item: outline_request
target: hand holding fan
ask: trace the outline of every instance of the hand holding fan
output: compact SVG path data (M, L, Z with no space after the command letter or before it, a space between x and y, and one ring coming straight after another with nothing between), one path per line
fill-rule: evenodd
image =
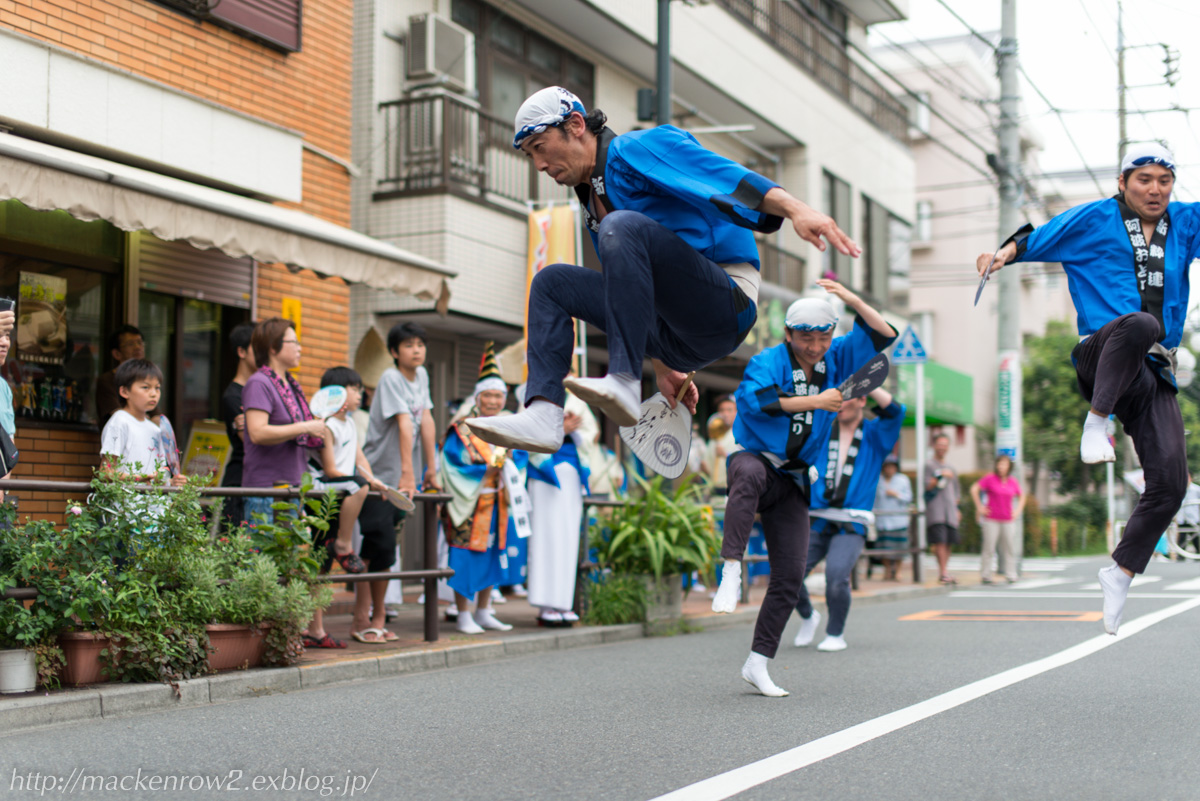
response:
M673 410L668 400L660 391L642 403L639 420L635 425L620 428L620 436L633 452L650 468L666 478L674 479L682 474L686 466L691 440L692 415L681 402L691 385L695 373L690 373L681 386L676 396L676 405Z
M389 501L393 505L402 511L407 512L411 512L415 510L415 502L405 494L398 489L393 487L385 487L385 491L382 494L385 500Z
M842 393L843 401L864 396L881 386L889 372L889 362L885 354L876 354L862 367L840 385L837 389Z

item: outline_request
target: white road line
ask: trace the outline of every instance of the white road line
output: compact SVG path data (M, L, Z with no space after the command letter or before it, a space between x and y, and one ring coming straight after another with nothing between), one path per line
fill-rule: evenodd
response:
M1029 580L1021 580L1010 587L1010 591L1017 592L1045 587L1065 584L1078 583L1081 579L1061 578L1049 578L1051 579Z
M1022 665L849 728L753 763L687 786L658 797L651 801L722 801L752 788L839 754L870 741L1020 682L1083 658L1130 637L1160 622L1200 606L1200 597L1196 597L1125 623L1116 637L1103 634L1039 660Z
M1169 585L1164 588L1165 590L1172 591L1200 591L1200 578L1197 578L1186 581Z
M963 590L953 592L949 597L956 598L1023 599L1051 598L1070 599L1097 599L1102 597L1102 593L1097 589L1090 592L1082 591L1034 592L1020 593L1002 590L975 591ZM1178 593L1145 593L1130 592L1127 597L1131 599L1178 599L1182 596Z

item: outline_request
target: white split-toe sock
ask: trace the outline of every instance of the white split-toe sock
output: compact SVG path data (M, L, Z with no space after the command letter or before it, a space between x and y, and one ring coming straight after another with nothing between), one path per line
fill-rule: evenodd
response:
M752 651L742 669L742 676L744 680L756 687L761 694L770 697L783 697L789 695L787 691L775 685L769 676L767 668L768 658Z
M712 603L712 611L716 613L731 613L735 611L741 588L741 575L742 565L740 561L730 559L725 561L722 570L722 576L720 584Z
M812 616L808 618L801 618L801 624L794 641L795 647L806 647L812 643L817 629L821 620L821 616L818 611L813 610Z
M574 623L579 622L580 619L578 615L571 610L561 610L561 616L562 620L567 623Z
M459 632L466 634L480 634L485 631L475 620L469 610L461 610L457 617L456 626Z
M478 609L474 614L475 622L483 629L499 631L506 631L511 630L513 626L499 621L494 615L490 607L483 609Z
M828 634L825 639L817 646L817 651L828 652L841 651L848 647L843 635L833 636Z
M641 412L641 381L630 374L611 374L601 378L583 378L569 377L564 380L563 385L580 399L598 408L607 416L621 426L633 426L638 422Z
M1094 464L1115 461L1115 454L1113 446L1108 438L1107 429L1108 419L1089 411L1085 420L1080 446L1081 459L1086 464Z
M503 447L541 453L555 453L562 447L564 408L544 400L534 400L531 404L515 415L468 419L466 423L472 432L488 443Z
M1126 574L1123 569L1114 563L1113 565L1100 569L1098 576L1103 595L1103 624L1105 632L1111 635L1116 635L1121 621L1123 610L1132 581L1132 577Z

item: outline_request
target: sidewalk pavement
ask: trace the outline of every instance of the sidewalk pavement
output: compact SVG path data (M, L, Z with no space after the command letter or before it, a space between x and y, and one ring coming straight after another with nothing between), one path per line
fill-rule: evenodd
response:
M642 624L540 628L536 620L538 611L523 599L511 598L493 607L497 618L514 626L511 631L464 635L440 613L439 640L431 644L423 641L423 607L417 604L418 591L404 593L405 601L387 627L399 636L395 641L379 644L358 643L350 637L353 594L344 590L344 585L336 585L335 600L326 615L326 631L348 644L344 649L309 649L295 666L228 671L180 683L180 697L166 684L98 684L75 688L0 696L0 732L7 733L98 718L123 717L152 711L194 706L422 671L456 667L514 656L642 638L647 635ZM765 590L765 578L751 588L751 602L726 616L712 613L709 591L691 591L683 602L684 619L693 627L704 629L754 622ZM853 595L855 604L868 604L947 593L951 588L936 582L936 568L923 574L934 578L919 585L912 582L910 570L901 581L862 580ZM823 608L823 589L816 573L808 581L815 605ZM978 583L978 574L959 575L960 586Z

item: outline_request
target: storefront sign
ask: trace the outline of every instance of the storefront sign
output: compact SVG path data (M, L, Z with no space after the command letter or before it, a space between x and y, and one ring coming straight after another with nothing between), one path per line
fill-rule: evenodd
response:
M69 336L66 314L66 304L67 282L65 278L30 272L20 272L17 328L17 358L33 363L62 365L66 359Z
M209 486L220 485L230 455L231 445L223 423L213 420L198 420L193 423L183 459L183 474L190 476L210 476Z

